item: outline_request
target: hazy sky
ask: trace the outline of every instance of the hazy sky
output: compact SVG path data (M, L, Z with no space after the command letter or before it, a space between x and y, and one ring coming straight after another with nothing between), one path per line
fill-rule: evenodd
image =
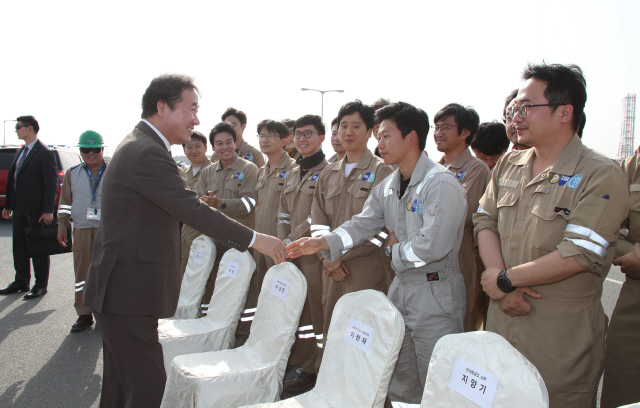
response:
M139 120L141 96L153 77L171 71L194 76L202 92L199 130L207 135L228 105L245 111L249 117L244 139L257 146L255 125L262 119L296 118L309 113L320 114L321 94L301 91L300 87L345 90L344 94L325 94L324 117L327 127L341 105L357 98L368 104L381 97L409 102L425 110L431 119L444 104L455 102L475 107L483 122L501 118L504 97L521 84L521 72L528 62L576 63L584 70L587 81L585 144L609 156L617 155L621 124L621 101L626 94L639 92L640 1L497 1L441 2L417 1L229 2L193 1L31 2L22 0L0 2L0 41L3 51L0 108L2 120L14 120L18 115L33 114L41 124L40 138L50 144L75 144L81 132L90 128L103 134L112 151ZM17 143L13 122L5 122L6 143ZM432 157L439 158L431 131L426 147ZM325 152L332 154L330 145L325 143ZM180 146L173 153L182 154Z

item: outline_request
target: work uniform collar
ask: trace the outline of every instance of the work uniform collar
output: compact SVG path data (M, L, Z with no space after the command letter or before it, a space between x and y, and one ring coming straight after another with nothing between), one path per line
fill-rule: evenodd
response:
M366 169L369 165L373 157L374 157L372 152L367 148L366 147L363 153L356 164L355 169ZM345 155L340 166L342 173L344 173L347 162L346 160L347 156Z
M420 157L416 164L412 173L411 178L409 183L409 187L417 185L421 181L423 180L425 174L436 165L434 161L428 157L426 153L423 152ZM392 174L393 180L390 185L389 188L395 191L399 189L402 176L400 169L398 167Z
M227 168L223 168L222 165L220 158L218 162L219 166L216 171L220 171L228 169L237 170L239 170L241 166L241 161L239 160L237 155L234 155L232 160L231 162Z
M281 156L276 165L272 171L268 171L270 175L272 173L278 169L283 169L290 161L291 160L287 153L283 150ZM270 165L268 161L266 164L266 169L270 169Z
M205 168L212 164L212 163L206 155L205 154L205 159L200 166L200 167L197 174ZM193 165L190 165L187 169L187 171L190 176L190 177L194 177L196 175L193 175Z
M556 174L569 175L573 175L579 160L583 153L584 147L579 136L575 132L571 140L556 159L553 164L549 167L549 171ZM534 148L530 148L521 154L512 154L509 158L509 163L522 166L529 164L531 164L534 156Z
M454 159L452 163L448 165L448 168L460 169L468 160L472 158L472 156L471 152L468 147L463 151ZM445 166L444 155L442 155L444 156L440 159L439 164Z

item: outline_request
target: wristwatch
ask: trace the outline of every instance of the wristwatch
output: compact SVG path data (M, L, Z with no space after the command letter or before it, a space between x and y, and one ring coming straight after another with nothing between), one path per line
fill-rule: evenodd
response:
M225 209L227 206L227 205L223 199L221 206L220 207L221 209Z
M506 275L508 269L505 269L500 272L497 277L497 285L499 289L505 293L509 293L514 292L516 288L512 286L512 284L508 277Z

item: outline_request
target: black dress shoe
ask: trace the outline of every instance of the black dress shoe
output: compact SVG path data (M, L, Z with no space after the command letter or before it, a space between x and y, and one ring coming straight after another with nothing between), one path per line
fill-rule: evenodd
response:
M0 294L9 294L19 292L28 292L29 290L29 286L27 285L21 285L15 282L12 282L11 284L4 289L0 290Z
M36 298L40 296L44 295L48 292L46 288L39 288L33 287L23 298L26 300Z
M296 378L288 381L284 383L284 390L291 394L296 395L306 392L314 388L317 379L317 375L303 372Z
M94 322L93 317L90 313L89 315L80 315L77 320L72 326L71 331L73 332L77 332L82 331L92 326Z

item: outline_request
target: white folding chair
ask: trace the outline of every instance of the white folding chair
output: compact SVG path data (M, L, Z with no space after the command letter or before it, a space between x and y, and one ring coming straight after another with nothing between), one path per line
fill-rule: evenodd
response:
M339 299L334 310L327 338L323 359L315 388L308 392L286 400L274 403L252 405L251 408L284 407L327 408L383 408L389 384L404 337L404 321L398 310L383 293L373 290L364 290L344 295Z
M244 345L235 349L213 352L182 355L173 359L171 367L167 372L167 382L161 408L207 408L220 407L231 408L254 403L277 401L281 392L282 382L286 365L306 296L306 280L301 272L291 263L286 262L269 269L263 282L249 337Z
M212 239L206 235L202 235L193 240L190 250L188 261L182 281L178 303L175 315L169 319L188 319L197 318L201 299L205 290L206 284L214 264L216 256L216 247Z
M436 344L430 362L423 395L420 407L425 408L464 407L475 408L480 406L467 397L479 398L479 392L491 392L491 376L497 377L497 386L491 407L496 408L540 408L549 406L549 399L546 386L535 366L501 336L491 332L470 332L443 336ZM476 368L469 368L470 364Z
M220 263L216 279L216 285L210 303L209 312L205 317L197 319L173 320L159 320L158 329L160 342L163 348L165 370L169 372L172 359L179 355L228 349L233 346L235 333L239 317L246 300L249 288L249 284L256 267L255 261L248 251L242 253L234 249L229 249L223 256ZM196 303L200 304L200 297Z

